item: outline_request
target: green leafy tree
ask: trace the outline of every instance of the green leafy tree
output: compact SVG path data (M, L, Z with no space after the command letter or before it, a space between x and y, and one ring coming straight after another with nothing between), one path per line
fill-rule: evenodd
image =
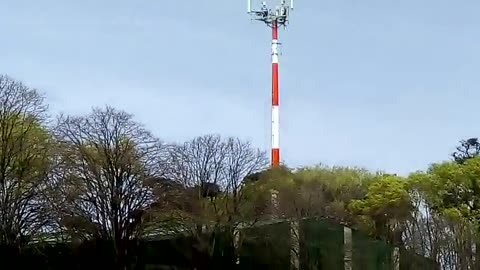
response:
M278 214L284 216L293 218L314 217L327 217L342 222L350 222L351 220L347 207L351 200L363 198L366 193L368 184L373 178L374 175L363 169L343 167L330 167L319 165L317 166L301 168L294 171L284 168L269 173L264 176L263 185L268 186L268 190L278 192Z
M422 190L426 200L426 204L431 209L433 214L438 214L445 220L442 234L448 237L444 241L449 241L450 245L443 246L456 255L453 261L460 267L473 266L472 254L476 253L475 257L476 265L474 268L478 268L480 256L480 249L473 250L472 246L478 246L479 241L480 223L480 157L470 157L461 162L456 161L433 164L426 172L420 172L410 175L413 182Z
M401 240L401 232L395 231L393 230L394 222L403 220L408 216L412 208L408 188L408 182L401 177L389 175L381 175L369 185L367 194L364 199L352 201L349 208L355 213L369 218L374 223L374 235L377 237L385 237L391 242L395 242Z
M455 162L445 162L432 165L428 171L424 173L418 173L411 176L416 182L422 184L424 190L429 190L428 194L428 201L435 210L453 217L463 217L476 224L480 224L480 218L479 214L480 208L480 157L476 157L466 160L462 165Z

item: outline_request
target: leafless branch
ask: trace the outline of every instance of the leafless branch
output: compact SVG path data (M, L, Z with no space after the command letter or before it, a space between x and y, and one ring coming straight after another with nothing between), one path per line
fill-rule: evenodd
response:
M47 130L44 125L47 107L44 103L44 97L35 90L29 88L23 84L5 75L0 75L0 243L20 247L24 241L26 237L34 237L41 230L47 219L46 211L41 196L46 186L45 180L50 168L49 151L51 141Z

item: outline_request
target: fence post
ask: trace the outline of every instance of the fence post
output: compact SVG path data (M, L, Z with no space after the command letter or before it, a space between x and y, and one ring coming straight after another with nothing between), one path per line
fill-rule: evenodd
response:
M279 212L279 208L278 193L279 193L277 190L273 189L270 190L271 200L271 213L270 213L272 218L278 218L280 213Z
M234 253L236 257L236 264L239 265L240 263L240 231L236 225L233 232L234 236Z
M393 270L400 270L400 251L399 247L394 247L392 257L393 266Z
M344 226L344 270L352 270L352 259L353 249L352 232L351 228Z
M294 270L298 270L300 267L299 263L300 247L300 237L299 232L300 234L299 221L295 220L290 222L290 238L291 244L290 259L291 269Z

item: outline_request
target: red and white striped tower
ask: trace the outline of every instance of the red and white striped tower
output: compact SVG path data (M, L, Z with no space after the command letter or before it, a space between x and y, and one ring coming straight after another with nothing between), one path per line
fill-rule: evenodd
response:
M279 73L278 32L279 27L282 26L286 27L289 15L289 10L293 9L293 0L290 0L290 5L286 5L285 0L280 0L280 5L273 10L268 9L265 0L262 4L261 9L257 11L251 10L251 0L247 0L248 6L248 13L252 15L255 19L265 23L272 28L272 96L272 115L271 136L272 155L271 159L272 167L280 166L280 156L279 133L279 101L280 97L279 88Z
M279 130L279 67L278 42L278 24L276 20L272 22L272 127L271 134L272 138L271 147L272 145L271 162L273 167L280 165L280 159Z

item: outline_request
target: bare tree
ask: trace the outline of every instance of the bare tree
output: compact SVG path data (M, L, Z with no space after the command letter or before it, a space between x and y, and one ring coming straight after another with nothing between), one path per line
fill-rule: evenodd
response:
M16 81L9 77L0 74L0 245L6 245L21 248L28 238L37 236L47 219L42 197L42 193L45 188L45 180L49 170L49 161L48 156L50 141L49 132L43 124L46 119L47 107L44 103L44 97L35 90L29 88L20 82Z
M84 239L90 239L94 238L112 242L115 253L116 269L125 269L129 263L126 259L134 257L127 242L142 235L144 222L145 212L153 201L153 193L146 181L155 176L161 175L163 145L137 122L133 121L131 115L108 107L102 109L96 108L89 115L77 117L63 116L59 118L55 131L60 150L59 154L61 165L51 184L56 187L56 191L64 200L58 202L52 201L60 225L72 236Z
M222 164L226 154L225 144L219 136L207 135L209 136L198 137L181 145L178 145L173 148L171 152L172 170L172 177L183 183L187 187L192 187L204 185L207 183L218 185L221 180L221 172L223 164Z
M231 138L223 139L217 135L205 135L194 139L176 147L171 152L171 166L172 172L170 176L175 182L180 183L198 200L202 200L208 198L209 205L213 207L216 214L220 214L220 209L215 208L222 207L221 215L224 217L228 216L227 221L234 221L232 216L237 216L241 213L239 207L244 195L244 179L248 176L261 171L267 167L268 163L268 159L265 152L254 148L250 142L243 141L237 138ZM217 205L221 200L224 205Z
M224 167L222 171L222 177L223 181L222 185L225 189L226 195L231 200L226 200L228 213L228 222L245 222L246 217L241 212L241 205L245 200L245 189L243 188L245 184L244 179L252 174L264 171L268 165L268 159L265 152L255 149L249 142L245 142L237 138L228 138L225 143L226 153L224 163ZM241 220L234 220L238 218Z
M245 207L245 197L244 180L247 176L265 169L268 164L268 159L265 152L256 149L249 143L236 138L229 138L223 139L217 135L205 135L194 139L183 144L175 146L172 150L170 155L171 171L169 178L174 182L182 185L183 191L181 211L183 220L182 225L176 224L176 228L193 235L197 242L197 249L211 256L214 249L215 241L205 235L213 231L220 231L227 234L238 248L237 226L253 223L248 218Z

